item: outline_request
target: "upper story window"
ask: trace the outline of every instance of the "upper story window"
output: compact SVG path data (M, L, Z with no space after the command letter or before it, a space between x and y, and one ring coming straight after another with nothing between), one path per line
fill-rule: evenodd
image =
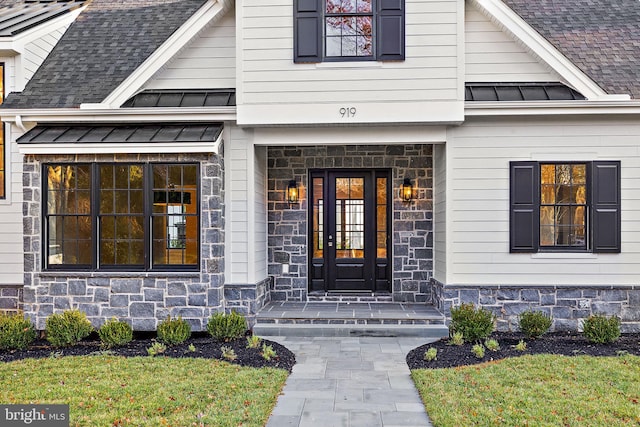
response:
M199 262L199 205L198 164L106 164L49 164L44 166L46 181L44 220L45 246L45 267L49 269L93 270L197 270Z
M294 0L294 62L309 62L336 61L387 60L403 60L405 53L405 22L404 0Z
M510 163L510 252L560 251L567 252L619 253L621 249L620 217L620 161L566 162L543 162L526 161Z

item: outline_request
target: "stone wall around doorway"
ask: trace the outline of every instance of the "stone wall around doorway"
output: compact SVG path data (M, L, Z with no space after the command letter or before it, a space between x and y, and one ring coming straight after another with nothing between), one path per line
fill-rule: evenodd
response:
M310 169L391 169L393 201L393 253L392 296L395 302L431 302L433 293L430 285L433 269L433 170L432 144L410 144L406 145L346 145L268 147L268 273L273 277L271 299L275 301L306 301L308 285L308 228L307 197L308 173ZM417 191L415 199L409 203L401 201L398 192L404 178L410 178ZM288 184L294 178L300 187L300 199L298 203L290 204L286 202L285 195Z

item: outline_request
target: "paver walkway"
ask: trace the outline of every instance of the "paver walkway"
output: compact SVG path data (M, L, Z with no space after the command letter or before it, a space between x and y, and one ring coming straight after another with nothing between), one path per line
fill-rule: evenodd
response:
M311 338L289 337L268 337L285 346L295 353L297 361L266 427L330 427L425 426L432 426L417 391L410 377L410 372L405 361L406 354L412 349L427 342L424 338L380 338L376 337L342 338L315 337Z

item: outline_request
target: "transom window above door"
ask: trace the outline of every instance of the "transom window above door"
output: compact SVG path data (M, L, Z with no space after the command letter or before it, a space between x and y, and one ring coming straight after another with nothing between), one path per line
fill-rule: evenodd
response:
M405 50L405 22L404 0L294 0L294 62L348 61L379 60L379 61L404 60Z

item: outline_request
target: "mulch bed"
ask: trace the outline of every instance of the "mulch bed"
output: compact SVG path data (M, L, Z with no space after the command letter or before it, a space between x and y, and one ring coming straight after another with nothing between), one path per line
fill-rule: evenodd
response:
M273 341L263 340L257 349L247 348L247 339L243 338L225 342L217 341L208 336L195 335L183 344L167 346L166 351L157 357L194 358L208 358L222 360L243 366L259 368L268 367L284 369L290 372L295 362L295 355L285 347ZM143 335L136 337L133 341L126 345L105 350L98 339L90 337L73 346L61 348L54 348L45 340L36 340L27 350L0 350L0 362L8 362L28 358L38 358L106 354L125 357L148 356L147 349L152 346L155 340ZM277 356L268 361L261 356L262 343L272 346ZM221 347L231 347L237 355L237 360L229 361L223 358ZM191 343L197 351L191 353L189 349Z
M479 359L470 351L474 343L466 343L461 346L450 345L447 339L415 348L407 355L406 360L410 369L427 369L446 368L483 363L494 360L525 355L540 354L551 354L571 356L583 355L596 356L616 356L624 354L640 355L640 334L624 334L615 342L611 344L594 344L590 342L580 334L563 332L548 333L537 339L528 339L519 333L493 333L491 337L497 340L500 345L500 350L493 352L485 349L485 355L483 359ZM430 347L437 348L437 359L432 361L424 361L424 354ZM522 352L514 348L520 340L524 340L527 345L526 351Z

